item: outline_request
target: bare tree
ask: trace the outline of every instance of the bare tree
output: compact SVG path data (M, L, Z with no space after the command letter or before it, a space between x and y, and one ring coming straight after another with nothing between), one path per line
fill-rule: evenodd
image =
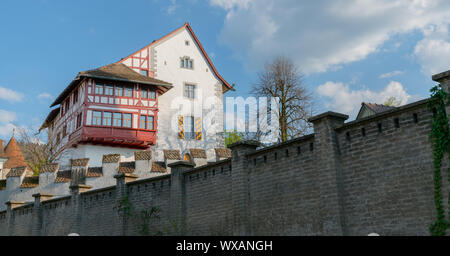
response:
M258 74L258 83L253 86L251 93L257 96L272 97L279 97L279 106L271 106L272 110L278 109L279 133L279 141L283 142L291 138L304 135L310 130L310 124L306 121L312 114L312 98L303 85L301 73L291 59L282 56L276 58L270 63L266 64L264 70Z
M29 166L33 171L35 175L39 175L39 171L42 167L42 166L52 161L53 160L51 156L51 150L49 144L43 142L40 134L35 134L25 129L21 128L17 128L18 138L18 144L24 156L25 161L27 162Z

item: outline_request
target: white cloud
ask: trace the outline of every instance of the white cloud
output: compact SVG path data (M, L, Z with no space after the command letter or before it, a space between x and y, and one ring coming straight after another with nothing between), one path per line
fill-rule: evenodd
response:
M384 88L378 92L367 89L357 90L352 90L349 85L338 82L333 82L329 81L319 86L318 86L316 90L319 95L327 99L325 101L325 106L331 110L343 113L348 114L352 117L355 117L360 107L362 102L376 103L381 104L389 98L393 96L403 104L407 103L411 96L405 90L402 84L393 80Z
M17 102L22 101L23 97L23 94L19 93L7 88L1 87L0 88L0 99L2 99L11 102Z
M256 1L244 0L210 0L210 4L224 9L227 13L223 28L220 35L220 41L232 48L236 57L245 60L246 65L251 68L260 68L264 62L277 55L285 55L293 58L305 73L322 72L343 64L365 59L369 54L379 50L384 42L394 35L411 32L418 29L423 30L431 25L442 24L448 24L450 13L450 0L345 0L323 1L271 0L260 0Z
M167 14L171 15L171 13L172 15L179 6L176 4L176 0L170 0L170 4L168 8L167 9Z
M227 10L231 9L235 7L240 8L244 8L244 9L248 8L249 3L253 1L254 0L211 0L210 3L214 6L218 6L222 8Z
M17 118L16 114L13 112L8 111L0 109L0 136L9 136L11 135L13 130L16 126L13 123Z
M53 98L52 95L51 95L48 93L42 93L37 96L37 97L42 100L48 99L52 99Z
M420 63L422 68L422 72L427 75L431 75L445 71L450 70L450 45L449 38L448 27L445 23L444 25L431 26L425 29L424 32L425 37L415 45L414 53L418 59Z
M403 74L405 72L397 70L395 71L394 71L386 73L380 75L379 78L389 78L394 76Z

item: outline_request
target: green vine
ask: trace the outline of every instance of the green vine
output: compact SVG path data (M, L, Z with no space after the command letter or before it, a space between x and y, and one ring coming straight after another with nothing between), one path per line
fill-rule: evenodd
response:
M136 224L138 231L140 235L146 236L150 235L149 224L152 219L160 219L159 215L160 209L154 206L147 210L144 209L139 211L134 208L129 199L128 194L127 196L122 197L118 204L116 208L119 215L128 219L130 219ZM155 232L154 236L155 235L160 235L160 232Z
M448 94L437 85L430 90L432 99L428 104L429 109L433 111L433 120L431 134L431 138L433 153L434 177L434 201L437 213L437 218L435 222L431 224L429 229L432 236L442 236L446 235L446 231L450 226L450 220L448 216L450 216L450 205L447 212L447 219L443 204L442 185L442 175L441 171L443 158L446 152L450 161L450 143L449 120L445 110L446 102L450 102L450 98ZM450 166L447 171L448 176L448 180L450 183ZM449 206L450 204L450 191L449 193Z

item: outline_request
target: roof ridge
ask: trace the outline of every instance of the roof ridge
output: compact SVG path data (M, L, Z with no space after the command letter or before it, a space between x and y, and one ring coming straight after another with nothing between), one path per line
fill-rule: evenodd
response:
M163 36L156 40L154 40L149 44L143 47L116 62L122 62L126 60L146 48L158 43L164 39L174 34L180 30L184 28L187 28L190 33L199 47L209 65L212 68L213 72L222 83L229 89L234 90L232 86L221 76L217 70L206 52L203 47L195 33L189 23L190 22L186 22L185 24L169 33Z

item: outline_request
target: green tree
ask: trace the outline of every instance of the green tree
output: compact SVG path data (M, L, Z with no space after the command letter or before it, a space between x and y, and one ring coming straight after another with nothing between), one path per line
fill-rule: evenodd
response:
M388 106L397 107L401 105L401 100L397 100L395 96L391 96L393 97L390 97L382 104Z
M234 130L227 130L229 131L225 131L225 143L226 147L231 144L241 140L243 139L243 134Z

